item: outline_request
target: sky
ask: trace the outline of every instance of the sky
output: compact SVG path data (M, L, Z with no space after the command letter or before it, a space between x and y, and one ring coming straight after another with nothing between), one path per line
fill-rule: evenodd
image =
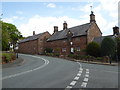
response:
M32 1L32 2L27 1L25 2L21 2L5 1L1 2L0 5L2 5L2 9L0 11L1 14L3 14L2 17L2 21L14 24L24 37L31 36L33 33L34 30L36 34L41 33L47 31L51 34L53 33L53 28L54 26L58 26L58 29L59 31L63 29L63 22L66 21L68 25L68 28L83 24L91 22L90 21L90 16L91 10L94 12L96 20L96 22L98 25L103 34L103 36L113 34L113 29L112 29L115 25L118 26L118 1L120 0L98 0L92 1L86 0L77 2L72 2L68 0L68 2L61 1L59 2L50 1L44 2L43 1L39 2ZM91 5L92 7L92 8L90 7Z

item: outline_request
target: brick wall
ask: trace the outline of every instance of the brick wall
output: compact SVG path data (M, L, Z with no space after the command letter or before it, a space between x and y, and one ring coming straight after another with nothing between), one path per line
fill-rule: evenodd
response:
M101 37L102 35L102 34L99 28L95 22L92 22L91 25L90 29L87 31L87 44L88 44L93 41L95 37Z
M36 40L32 40L34 41L30 41L22 43L19 44L19 52L22 53L31 54L35 54L39 51L37 50L38 44L37 46L38 41Z
M51 35L47 32L44 33L44 34L37 39L35 40L24 42L19 44L19 51L20 53L33 54L43 54L44 52L45 45L46 43L45 44L47 37L48 39Z
M72 38L72 45L70 45L70 41L69 43L67 39L61 40L52 41L50 42L51 41L47 42L47 46L48 48L52 48L54 53L58 53L62 55L66 55L70 54L71 50L71 48L74 48L74 51L76 49L80 49L80 52L81 51L86 48L86 46L87 40L85 39L87 39L86 36L82 36L80 37ZM79 50L76 51L78 54Z
M47 32L43 34L38 40L38 52L39 54L43 54L44 52L45 47L46 49L46 43L47 45L46 41L51 35Z

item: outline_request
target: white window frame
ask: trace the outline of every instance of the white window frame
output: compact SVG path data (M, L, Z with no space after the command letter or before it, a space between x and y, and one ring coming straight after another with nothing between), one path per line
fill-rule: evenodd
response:
M62 48L62 52L66 52L66 48Z

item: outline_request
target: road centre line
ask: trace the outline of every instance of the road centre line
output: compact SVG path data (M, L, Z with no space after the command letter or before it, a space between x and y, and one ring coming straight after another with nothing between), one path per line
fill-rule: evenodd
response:
M86 72L85 77L81 85L81 87L86 87L88 82L89 73L89 69L86 69Z
M72 88L72 86L68 86L65 88Z
M89 74L88 70L86 73Z
M88 86L87 85L87 83L86 82L82 82L81 86L84 87Z
M78 73L77 76L81 77L80 76L82 75Z
M90 76L86 74L85 77L89 77Z
M77 75L74 79L70 84L71 85L67 86L65 90L69 88L69 89L73 87L71 86L73 86L77 83L77 79L78 81L80 76L81 76L82 72L83 68L82 70L82 65L78 62L76 63L78 63L80 67Z
M83 82L84 80L84 82L88 82L88 78L84 78Z
M44 67L49 64L49 61L43 58L37 56L32 56L32 55L24 55L24 56L31 56L31 57L39 58L39 59L42 59L45 63L39 67L37 67L38 68L32 69L32 70L25 71L20 73L14 74L14 75L9 75L9 76L6 76L1 79L0 80L8 79L8 78L12 78L13 77L19 76L33 71L35 71ZM23 54L22 54L23 55Z
M81 72L83 71L79 71L79 74L83 73Z
M74 79L74 80L78 80L79 78L77 75Z
M89 72L89 69L86 69L87 72Z
M80 71L83 71L83 68L80 68Z
M69 84L72 86L74 86L75 85L77 81L73 81Z

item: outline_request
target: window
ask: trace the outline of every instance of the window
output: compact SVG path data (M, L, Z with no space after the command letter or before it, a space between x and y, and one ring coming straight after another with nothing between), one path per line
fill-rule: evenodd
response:
M66 48L62 48L62 52L66 52Z
M76 51L80 51L80 47L76 47Z

